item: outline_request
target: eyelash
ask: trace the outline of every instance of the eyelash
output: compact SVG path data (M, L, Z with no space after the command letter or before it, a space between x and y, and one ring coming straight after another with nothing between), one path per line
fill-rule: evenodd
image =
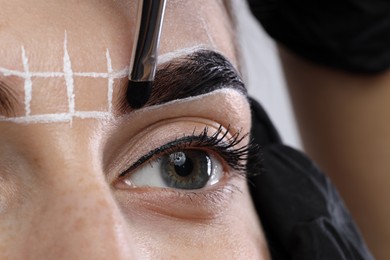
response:
M232 136L224 140L229 132L230 126L225 130L221 124L216 132L210 136L208 133L210 128L206 127L199 135L195 134L195 129L191 135L177 139L149 152L145 155L141 157L131 166L125 171L118 176L122 178L155 157L175 152L182 149L205 149L214 151L218 155L238 174L243 177L247 177L253 174L248 172L246 162L250 161L257 162L261 161L260 158L259 147L251 142L250 143L238 148L233 148L242 142L248 135L247 133L241 136L241 132L237 132ZM256 172L257 166L253 167Z

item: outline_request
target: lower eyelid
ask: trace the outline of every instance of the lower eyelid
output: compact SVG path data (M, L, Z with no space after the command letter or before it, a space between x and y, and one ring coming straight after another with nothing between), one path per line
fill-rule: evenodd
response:
M223 184L210 188L197 191L187 191L171 189L148 187L143 187L131 189L132 195L129 197L128 190L124 189L117 190L118 199L127 203L122 207L131 209L138 208L142 212L147 212L153 215L164 215L171 218L183 219L203 221L212 220L223 216L228 209L234 196L242 193L240 186L236 180L227 179Z

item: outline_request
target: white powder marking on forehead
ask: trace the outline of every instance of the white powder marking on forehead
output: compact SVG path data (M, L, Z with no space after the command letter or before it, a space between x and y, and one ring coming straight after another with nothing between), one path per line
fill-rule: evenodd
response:
M108 112L111 113L112 111L112 106L113 90L113 86L114 80L112 76L113 71L112 67L112 63L109 51L109 49L106 49L107 70L108 72L109 77L108 78L108 90L107 94L108 102Z
M108 119L112 117L112 114L108 112L94 111L75 111L73 114L67 113L44 114L40 115L33 115L21 117L9 117L11 118L4 117L0 117L0 122L10 122L20 124L25 124L58 123L71 123L74 118L85 119Z
M23 66L24 68L24 72L26 76L25 78L24 87L25 98L24 100L25 106L25 110L26 116L30 115L31 113L31 108L30 106L32 98L32 83L31 74L29 70L28 58L27 58L25 50L23 46L21 48Z
M172 52L166 53L158 57L158 62L159 64L163 64L172 60L176 58L183 57L185 56L193 53L200 50L205 50L205 49L209 50L213 50L215 49L211 46L205 45L201 44L203 45L197 45L192 47L180 49Z
M114 79L122 79L127 77L129 72L129 67L127 66L120 70L114 71L112 67L112 62L109 49L106 49L106 54L107 72L81 72L73 71L72 66L71 58L68 51L68 41L66 31L65 33L64 42L63 71L42 72L38 71L30 71L29 64L29 60L27 56L25 48L21 45L21 54L23 65L23 71L13 70L0 67L0 74L6 77L13 76L24 79L24 95L25 116L10 117L0 116L0 122L10 122L20 124L25 124L68 123L72 124L73 118L84 119L105 119L112 118L114 83ZM68 112L64 113L42 114L33 114L31 107L33 83L32 78L63 78L65 81L68 104ZM107 79L107 111L76 111L75 106L75 97L74 89L78 87L74 85L74 77L89 78L96 78ZM206 45L198 45L193 47L176 50L159 56L159 64L166 63L173 59L187 55L203 49L214 49Z
M133 113L135 114L142 113L147 111L151 111L155 110L158 111L159 109L163 109L168 106L182 104L190 101L194 101L203 99L203 98L215 95L227 94L231 95L232 94L238 94L242 96L241 92L235 89L231 88L221 88L223 89L218 89L211 92L196 96L186 97L187 98L173 100L162 104L146 107L139 110L134 111Z
M202 23L202 25L205 31L209 41L212 47L213 45L214 49L216 45L213 37L209 29L208 25L203 16L199 15L199 17Z
M75 104L74 83L73 73L72 69L71 62L67 47L67 34L65 31L64 46L64 51L63 64L64 76L66 85L68 100L68 104L69 114L73 115L75 111ZM72 123L72 118L71 121Z

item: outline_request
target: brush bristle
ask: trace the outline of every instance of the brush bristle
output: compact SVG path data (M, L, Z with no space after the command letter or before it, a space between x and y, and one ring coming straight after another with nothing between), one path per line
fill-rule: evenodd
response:
M128 84L127 92L126 95L127 101L130 107L134 109L138 109L143 107L148 101L151 95L152 89L152 81L139 82L130 80Z

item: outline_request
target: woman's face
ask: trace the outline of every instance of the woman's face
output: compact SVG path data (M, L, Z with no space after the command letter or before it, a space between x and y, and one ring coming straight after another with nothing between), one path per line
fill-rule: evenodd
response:
M265 244L256 214L252 206L244 175L245 151L248 139L245 135L250 129L250 113L247 101L234 70L225 60L237 65L230 22L221 0L168 0L160 48L160 61L152 100L142 109L135 111L126 106L124 95L126 91L128 66L130 60L135 28L136 0L89 0L79 1L17 0L9 1L1 0L0 32L0 259L252 259L266 257Z

